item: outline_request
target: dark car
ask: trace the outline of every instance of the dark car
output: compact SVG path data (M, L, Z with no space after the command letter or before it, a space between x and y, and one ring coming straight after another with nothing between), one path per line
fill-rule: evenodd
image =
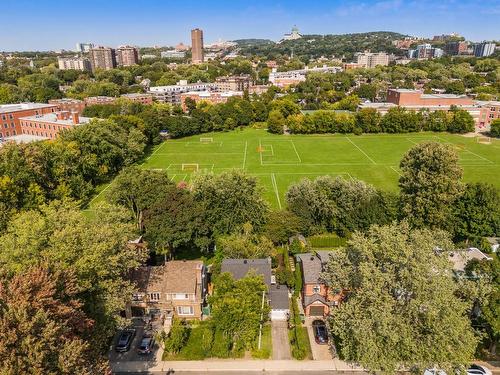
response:
M126 352L129 350L136 333L135 329L128 329L122 331L119 336L115 347L116 352Z
M312 323L312 325L315 339L316 343L321 344L327 344L328 342L328 336L326 326L324 322L320 320L317 320Z
M141 341L137 349L138 354L150 354L152 351L155 344L154 339L153 337L149 336L144 336Z

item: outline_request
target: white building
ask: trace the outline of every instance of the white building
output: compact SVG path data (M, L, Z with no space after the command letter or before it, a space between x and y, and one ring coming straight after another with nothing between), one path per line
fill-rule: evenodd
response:
M293 84L297 84L306 80L306 75L309 73L336 73L342 71L342 68L337 66L332 67L328 66L321 67L315 67L311 68L305 67L304 69L294 70L283 72L278 72L276 68L274 68L269 75L269 82L274 85L280 87L285 87Z
M294 40L302 38L302 36L299 32L299 29L295 26L294 26L291 31L291 33L284 34L282 41L289 40Z
M389 63L389 55L384 52L373 53L369 52L355 53L356 62L360 67L369 68L374 68L379 65L383 66L387 66Z
M180 80L176 85L160 86L154 86L149 88L148 93L152 94L155 100L159 102L174 104L181 104L181 94L193 91L197 91L216 90L216 86L215 83L206 83L200 82L196 83L188 84L186 80Z
M90 52L91 49L94 48L94 44L90 43L77 43L76 45L76 49L75 51L79 53L86 53Z
M58 57L58 65L60 70L66 70L71 69L85 71L90 71L91 69L91 65L90 61L86 58L80 57Z
M185 56L185 51L178 51L174 49L172 50L163 51L160 53L161 57L162 58L184 58Z
M478 57L486 57L492 55L495 51L496 44L494 43L490 43L485 42L481 43L478 43L473 45L473 51L475 56Z

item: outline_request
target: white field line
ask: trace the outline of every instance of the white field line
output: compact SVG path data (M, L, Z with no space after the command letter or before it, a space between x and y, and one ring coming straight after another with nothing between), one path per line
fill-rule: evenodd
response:
M240 152L204 152L199 154L206 155L239 155L242 153ZM171 155L193 155L196 153L190 152L181 153L177 152L172 152L168 153L160 153L156 155L166 155L164 156Z
M348 137L344 137L352 144L361 152L375 165L376 165L376 162L367 154L358 146Z
M407 137L405 139L410 142L414 144L415 145L419 144L418 143L414 141L410 138L408 137Z
M471 154L490 163L493 163L494 165L494 162L482 156L471 151L464 147L464 148L460 150L468 152ZM444 139L439 136L434 136L437 138L443 141L456 147L459 145L449 142L448 142Z
M102 194L110 187L112 183L111 182L102 190L89 202L89 206L91 205L94 200L95 200Z
M301 157L300 156L293 141L294 140L290 140L290 142L291 142L296 155L299 161L299 163L302 163Z
M163 148L163 147L165 143L161 143L159 146L147 159L148 160L153 156L162 148Z
M271 176L271 178L273 186L276 196L278 203L279 208L281 209L282 207L280 199L279 194L275 177L274 173L272 173Z
M242 168L244 171L246 162L247 154L248 141L245 141L244 156L243 160L243 164Z
M178 175L174 174L170 179L171 181L175 180L173 179Z
M402 176L402 175L395 167L391 166L390 168L400 176Z

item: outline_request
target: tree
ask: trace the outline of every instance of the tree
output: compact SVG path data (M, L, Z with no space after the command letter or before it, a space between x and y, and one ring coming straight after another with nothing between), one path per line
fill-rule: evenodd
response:
M377 133L381 132L380 124L381 116L375 109L371 108L364 108L356 112L356 124L358 128L361 128L364 133Z
M229 234L241 228L243 224L249 223L258 231L265 222L268 211L268 204L262 199L261 190L256 179L238 170L233 170L216 175L213 174L196 176L193 185L193 189L194 199L204 214L203 220L210 229L214 235L218 235Z
M452 115L448 125L448 131L452 133L461 133L461 134L474 131L474 120L470 113L465 110L460 109L453 107L449 110Z
M368 99L372 101L375 100L377 93L377 88L375 85L371 84L361 84L355 91L356 95L361 98Z
M263 292L267 289L262 276L250 272L247 276L239 280L235 281L229 273L222 273L214 280L214 294L208 299L212 308L211 313L211 319L214 325L216 331L221 332L231 340L233 350L238 351L245 349L250 349L254 343L258 335L261 316L268 317L268 306L264 306L264 310L262 310L262 304Z
M70 271L50 270L44 267L32 267L10 278L3 274L0 280L0 364L3 374L89 374L97 373L100 361L89 357L90 346L85 337L89 335L93 322L82 311L82 304L78 299L78 288L74 273Z
M251 225L247 223L248 224L244 224L244 228L241 234L232 234L218 238L217 243L217 250L221 258L246 259L257 259L270 257L274 252L274 247L272 242L264 236L259 236L255 234L252 234L252 230Z
M269 114L267 121L268 128L267 126L267 128L270 133L281 134L283 134L284 130L285 122L286 124L285 119L281 112L277 110L272 110Z
M423 142L410 149L404 156L400 164L401 174L399 181L399 186L401 190L401 215L407 219L412 226L419 228L426 226L430 228L449 228L451 220L451 213L454 202L460 195L463 189L461 181L462 170L458 163L458 155L450 146L433 142Z
M171 190L173 184L166 173L162 171L149 170L140 168L136 166L132 166L122 170L112 183L108 196L111 203L121 205L127 208L131 213L135 219L139 229L143 229L143 217L144 211L151 207L157 202L164 199Z
M129 224L129 216L124 209L107 206L97 207L94 219L86 218L75 203L55 201L47 205L42 205L38 209L19 213L10 222L5 232L0 237L0 263L5 271L10 274L17 274L46 261L47 266L62 272L70 271L74 272L77 284L78 297L83 304L82 309L94 323L89 340L92 350L99 352L106 350L109 338L115 333L116 328L122 321L119 315L133 291L132 284L124 278L131 270L138 267L147 257L145 250L129 246L127 242L137 236L133 224Z
M500 119L496 119L491 122L490 134L494 137L500 137Z
M471 327L467 314L469 304L456 297L457 285L451 276L451 265L448 259L448 252L453 246L446 233L441 231L411 230L408 223L385 226L374 226L365 234L356 232L346 248L337 251L327 264L321 276L332 290L348 292L348 297L339 307L330 309L329 327L336 339L340 352L345 359L359 363L372 372L396 373L401 367L422 371L428 367L449 370L459 365L467 365L472 360L478 340ZM437 247L444 251L436 254Z
M482 237L497 236L500 232L500 195L497 189L493 185L485 183L471 183L465 185L464 191L456 201L453 210L453 215L454 219L453 226L453 232L457 240L477 240Z
M269 213L266 224L264 227L264 234L275 244L282 244L287 243L290 237L299 233L303 230L304 226L303 220L293 213L287 210L274 210Z
M174 252L176 248L184 245L195 244L206 251L209 241L206 237L209 231L208 226L203 220L204 213L203 209L194 199L193 195L187 190L170 185L163 195L145 212L144 219L145 232L147 240L153 247L156 253L165 255Z
M170 354L177 354L182 348L185 344L189 336L190 330L183 321L176 318L174 318L170 331L165 341L165 351Z

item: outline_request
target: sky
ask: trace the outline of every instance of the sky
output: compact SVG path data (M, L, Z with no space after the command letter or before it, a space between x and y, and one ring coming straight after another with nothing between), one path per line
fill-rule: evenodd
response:
M190 29L197 27L203 29L206 44L220 39L229 40L248 38L261 38L278 40L296 24L302 34L338 34L374 31L393 31L405 34L428 37L445 33L457 32L473 41L500 39L500 0L361 0L357 1L345 0L265 0L87 0L0 0L0 51L12 51L74 49L77 42L91 42L112 47L124 44L143 46L174 45L181 41L190 45Z

